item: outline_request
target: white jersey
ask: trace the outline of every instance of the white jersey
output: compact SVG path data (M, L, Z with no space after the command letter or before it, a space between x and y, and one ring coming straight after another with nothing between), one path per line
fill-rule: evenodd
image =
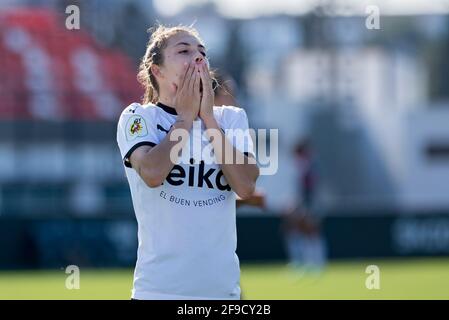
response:
M202 147L208 144L208 140L202 137L205 127L201 119L196 119L190 133L191 141L185 145L184 150L190 156L190 163L185 163L180 157L162 185L154 188L148 187L129 163L129 156L140 145L156 145L164 139L171 126L176 120L177 114L174 108L161 104L140 105L135 103L126 108L121 114L118 125L117 140L124 163L138 225L138 254L134 277L134 287L131 296L136 299L240 299L240 273L239 262L236 252L236 196L228 184L218 164L204 164L201 153L189 143L200 138ZM231 106L214 107L214 115L219 125L225 133L232 128L248 129L248 121L244 109ZM252 140L248 134L249 139L229 139L239 151L254 155Z

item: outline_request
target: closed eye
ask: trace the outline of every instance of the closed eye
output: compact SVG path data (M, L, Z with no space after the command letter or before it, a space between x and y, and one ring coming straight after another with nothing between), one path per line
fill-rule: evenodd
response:
M178 53L182 54L188 53L188 50L183 50ZM206 57L206 53L205 52L201 52L201 54L205 57Z

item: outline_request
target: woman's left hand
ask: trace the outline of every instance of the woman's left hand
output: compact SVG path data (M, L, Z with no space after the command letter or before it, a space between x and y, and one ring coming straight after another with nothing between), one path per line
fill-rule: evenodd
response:
M214 118L213 110L214 98L214 93L212 85L212 80L208 69L206 63L202 63L199 67L200 74L202 85L202 91L203 89L202 95L199 114L200 118L204 121L210 120L210 119Z

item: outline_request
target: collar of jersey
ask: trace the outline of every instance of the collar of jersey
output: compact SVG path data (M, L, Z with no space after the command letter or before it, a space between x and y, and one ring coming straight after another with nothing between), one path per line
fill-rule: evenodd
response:
M169 113L173 115L177 115L177 112L175 108L168 106L160 102L158 102L155 104L166 112Z

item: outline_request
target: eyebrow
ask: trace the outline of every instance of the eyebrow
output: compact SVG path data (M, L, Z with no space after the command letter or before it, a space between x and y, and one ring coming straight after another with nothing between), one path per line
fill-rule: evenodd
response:
M174 46L185 45L190 46L190 44L186 42L180 42L178 43ZM206 48L202 45L200 44L199 44L198 43L198 47L204 49Z

